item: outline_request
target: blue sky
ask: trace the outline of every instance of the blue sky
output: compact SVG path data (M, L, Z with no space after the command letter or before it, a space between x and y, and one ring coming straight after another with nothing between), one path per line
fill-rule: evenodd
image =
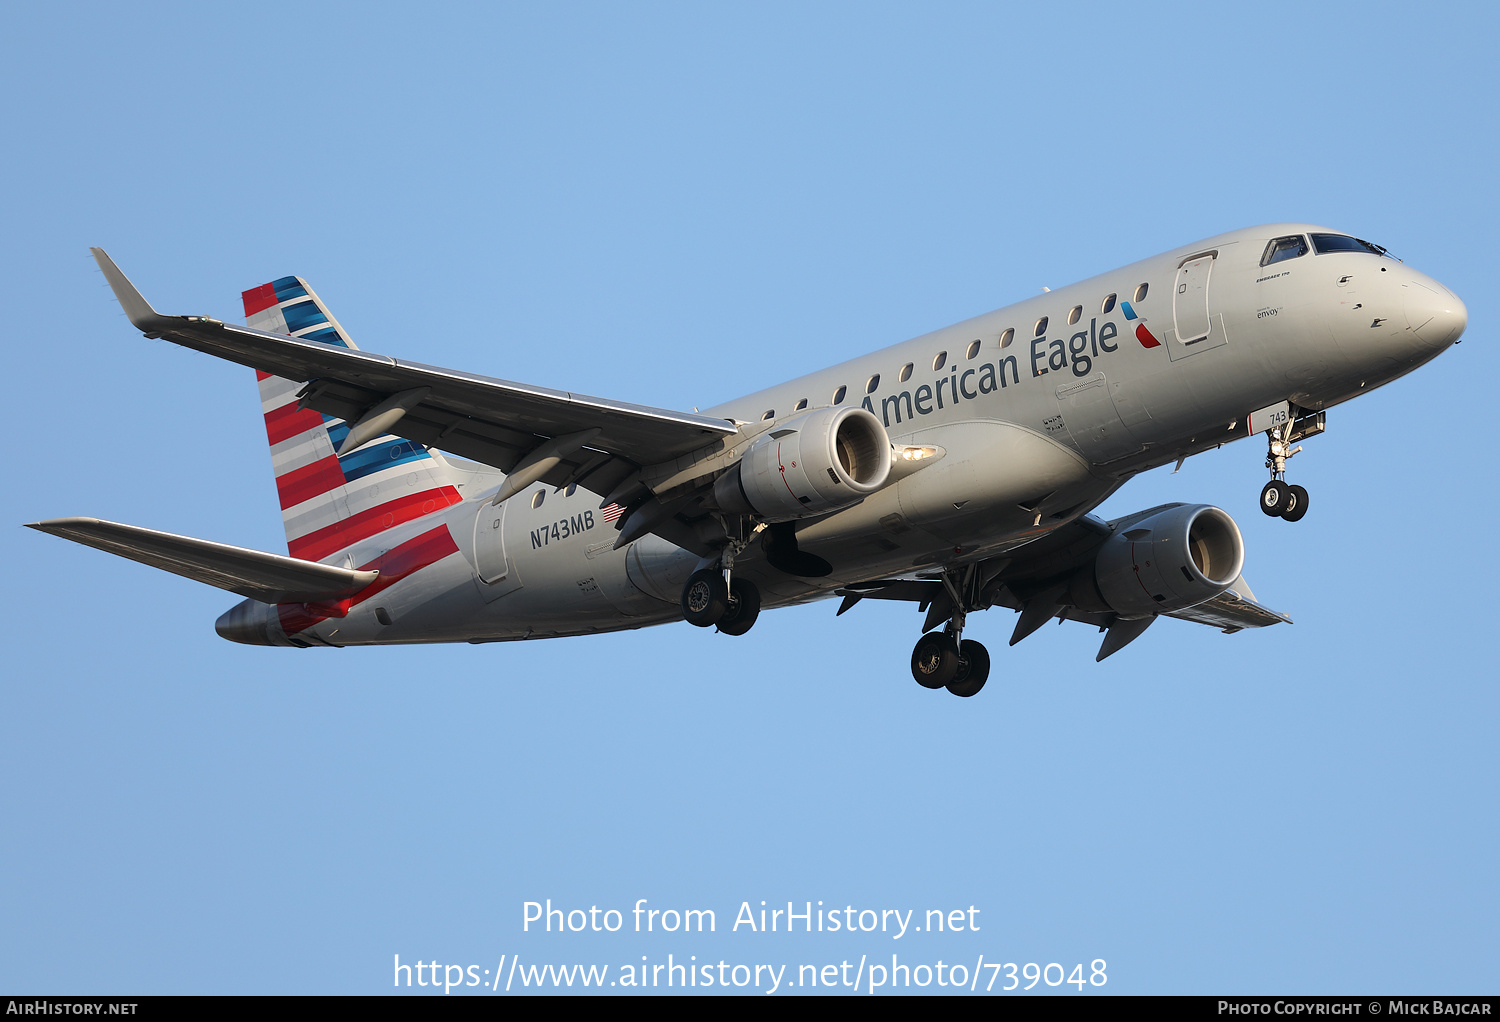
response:
M1108 963L1107 993L1492 992L1497 988L1497 676L1489 622L1496 554L1493 425L1495 262L1493 11L1488 5L1253 5L1228 15L1199 6L797 5L262 5L229 13L214 6L72 4L13 10L0 46L6 142L0 254L11 337L5 423L17 467L5 491L4 683L0 685L0 989L41 993L379 993L391 989L393 957L450 964L699 962L817 964L853 961ZM284 545L250 372L134 333L86 253L102 244L162 311L237 317L240 290L289 273L309 279L362 347L426 362L664 407L704 406L1224 230L1282 219L1319 222L1374 240L1457 291L1471 312L1464 343L1412 376L1337 410L1292 466L1312 509L1295 527L1256 512L1263 447L1246 441L1137 478L1099 510L1109 517L1173 499L1217 503L1240 522L1256 595L1297 623L1233 636L1169 620L1102 665L1087 627L1050 627L1008 650L1009 611L970 620L996 658L988 688L972 701L919 690L905 666L921 622L910 608L870 601L835 621L831 603L769 613L739 641L680 625L586 639L480 646L296 651L233 646L212 633L230 595L19 527L38 518L86 514L270 550ZM979 908L978 932L754 934L729 929L742 902L884 910ZM548 899L565 908L713 908L715 934L523 933L523 903Z

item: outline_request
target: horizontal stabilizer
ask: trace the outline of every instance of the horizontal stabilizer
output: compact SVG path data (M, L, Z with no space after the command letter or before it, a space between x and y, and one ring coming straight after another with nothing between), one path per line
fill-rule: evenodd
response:
M379 574L372 570L355 570L122 524L84 517L70 517L30 523L29 527L187 577L268 604L341 600L366 588Z

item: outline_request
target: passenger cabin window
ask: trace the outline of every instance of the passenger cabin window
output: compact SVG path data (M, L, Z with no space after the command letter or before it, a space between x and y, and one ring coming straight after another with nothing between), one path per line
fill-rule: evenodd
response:
M1082 305L1076 306L1070 311L1068 318L1068 325L1076 325L1081 317L1082 309Z
M539 490L534 493L531 502L531 507L534 509L539 508L542 504L545 498L545 490Z
M1000 345L1002 348L1010 346L1014 339L1014 328L1008 328L1001 334L1000 341Z
M762 421L770 420L775 417L775 412L773 408L763 413L762 417Z
M976 339L969 344L966 350L966 359L973 360L979 352L981 344L980 340Z
M832 404L837 405L842 403L847 393L847 386L841 385L835 392L832 398Z
M1261 266L1267 266L1277 262L1298 257L1307 254L1309 248L1306 238L1300 235L1274 239L1269 242L1262 259Z
M1108 314L1114 310L1117 300L1117 295L1111 292L1104 300L1101 307L1101 314Z
M880 379L880 374L874 374L868 379L866 387L866 394L873 394L879 385Z
M808 404L808 398L801 398L794 407L794 411L800 411L805 409Z
M1377 245L1352 237L1330 234L1314 234L1310 237L1318 255L1334 252L1364 252L1381 256L1386 255L1387 250Z
M946 365L947 354L945 350L936 356L933 361L933 371L939 371Z
M1036 322L1034 330L1034 336L1039 337L1044 336L1046 332L1048 324L1048 317L1043 316Z
M908 363L903 366L898 375L898 381L903 383L909 380L914 368L914 363Z
M1137 288L1134 293L1134 302L1139 303L1143 301L1147 295L1148 291L1148 284L1143 282Z

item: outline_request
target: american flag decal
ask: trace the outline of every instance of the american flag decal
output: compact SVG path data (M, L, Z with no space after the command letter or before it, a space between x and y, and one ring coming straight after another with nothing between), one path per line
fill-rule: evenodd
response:
M604 522L614 522L620 517L624 510L620 505L612 503L602 506L601 512Z

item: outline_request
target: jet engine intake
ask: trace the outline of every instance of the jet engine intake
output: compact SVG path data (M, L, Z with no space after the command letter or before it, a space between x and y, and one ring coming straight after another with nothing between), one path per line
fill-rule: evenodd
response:
M740 514L752 514L773 522L817 516L851 506L886 485L891 473L891 445L883 424L869 411L856 407L820 409L786 421L752 443L740 461L716 480L713 495L720 509Z
M1240 576L1245 550L1238 526L1224 510L1208 505L1175 505L1133 522L1126 518L1100 549L1092 569L1086 569L1072 580L1067 601L1081 608L1098 611L1110 610L1127 619L1187 609L1220 595Z

